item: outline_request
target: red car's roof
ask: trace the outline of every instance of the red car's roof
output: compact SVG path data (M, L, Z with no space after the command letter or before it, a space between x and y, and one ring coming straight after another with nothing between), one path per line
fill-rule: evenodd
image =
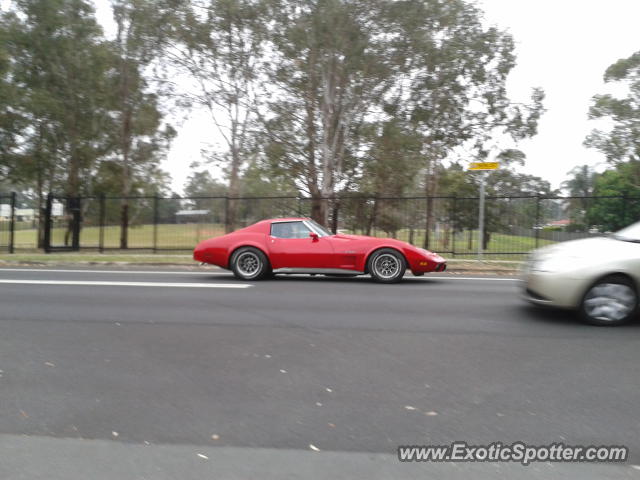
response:
M277 218L269 219L258 222L259 224L264 223L282 222L293 221L300 221L309 220L309 218L307 217L289 217L285 218Z
M271 223L283 222L294 221L299 221L310 220L305 217L289 217L287 218L278 218L263 220L237 231L248 232L253 232L262 230L267 231L266 228L270 228Z

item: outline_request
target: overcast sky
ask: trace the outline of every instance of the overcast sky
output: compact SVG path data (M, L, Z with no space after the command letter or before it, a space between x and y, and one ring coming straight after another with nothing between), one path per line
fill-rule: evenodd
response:
M582 146L583 139L595 125L586 118L591 96L611 90L602 81L604 70L616 60L629 56L640 48L638 22L640 18L640 0L477 0L485 12L487 21L511 32L516 42L517 65L510 75L508 86L513 101L527 101L531 87L540 86L546 91L545 106L547 110L540 122L539 135L518 145L527 155L524 171L548 179L555 188L565 179L567 172L577 165L586 164L603 167L603 155ZM164 167L172 176L174 190L181 192L192 162L201 160L201 149L213 140L213 128L207 115L202 112L193 112L180 128ZM96 0L98 18L108 33L113 32L109 0Z

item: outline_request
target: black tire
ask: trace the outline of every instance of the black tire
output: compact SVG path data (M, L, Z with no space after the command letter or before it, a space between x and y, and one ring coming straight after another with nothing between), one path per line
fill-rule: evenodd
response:
M242 247L235 251L232 256L230 263L231 269L236 277L243 280L252 281L263 279L271 273L271 269L267 258L263 252L256 248L252 247Z
M610 275L599 280L592 285L583 296L579 309L582 319L589 324L600 326L615 326L625 324L637 316L638 310L638 293L633 281L623 275Z
M406 262L403 255L396 250L389 248L383 248L372 253L367 262L368 271L374 280L381 283L396 283L401 281L406 270Z

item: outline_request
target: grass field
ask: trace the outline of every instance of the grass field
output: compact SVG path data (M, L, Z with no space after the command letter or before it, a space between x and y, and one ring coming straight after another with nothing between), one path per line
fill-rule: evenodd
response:
M224 226L219 224L161 224L156 227L152 225L130 226L129 231L129 248L153 250L154 246L160 250L190 251L198 242L207 238L218 236L224 234ZM536 243L536 239L532 237L493 233L487 251L487 259L504 260L518 260L523 258L522 254L551 243L552 241L541 239ZM443 253L451 257L454 251L456 258L468 258L477 256L477 232L461 232L447 242L442 234L431 236L429 248L434 251ZM35 229L22 229L15 232L15 247L17 251L35 250L37 243L37 233ZM98 249L100 245L100 227L84 227L81 231L80 243L83 248ZM106 226L103 230L103 248L108 249L119 249L120 226ZM52 233L52 246L64 246L65 228L53 228ZM413 237L413 244L423 247L424 237L424 230L415 230ZM399 230L395 238L406 241L410 240L409 230ZM0 245L6 245L8 237L6 232L0 232ZM373 232L375 236L385 237L384 232Z
M175 224L160 224L155 229L153 225L130 226L128 233L129 248L136 249L152 249L154 245L154 237L157 237L156 248L162 249L191 250L199 241L212 237L222 235L225 227L219 225ZM35 249L37 244L37 232L34 228L15 231L15 249ZM86 227L81 230L80 241L82 247L97 249L100 245L100 227ZM103 243L104 248L117 250L120 246L120 226L106 226L103 231L104 238ZM52 246L63 246L66 229L62 228L53 228L52 233Z

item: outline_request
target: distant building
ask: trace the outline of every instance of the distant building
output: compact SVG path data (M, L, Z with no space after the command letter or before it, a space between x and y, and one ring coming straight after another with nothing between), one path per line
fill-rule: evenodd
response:
M176 223L204 223L207 217L211 214L211 210L181 210L175 213L176 219Z
M567 226L571 224L571 220L569 219L564 219L560 220L556 220L551 222L546 225L549 227L559 227L563 229L567 227Z

